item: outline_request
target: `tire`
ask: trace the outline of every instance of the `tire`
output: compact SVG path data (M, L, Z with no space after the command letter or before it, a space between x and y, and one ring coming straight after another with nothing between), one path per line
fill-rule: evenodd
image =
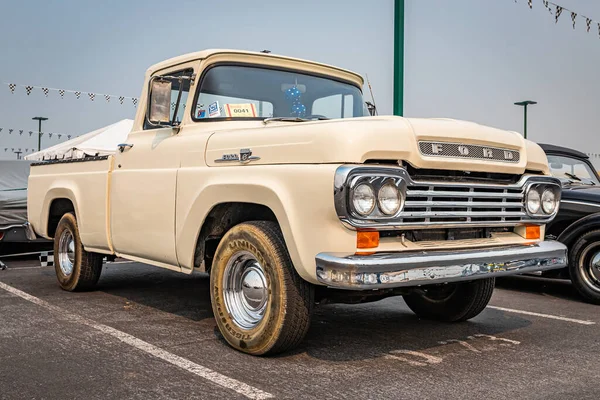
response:
M461 283L457 283L438 286L423 287L424 292L413 293L403 296L406 303L411 310L420 317L439 321L450 322L456 322L465 321L475 317L483 311L489 302L492 296L495 283L495 278L490 278Z
M299 276L294 269L281 232L276 223L264 221L237 224L227 232L218 245L210 273L211 302L218 328L225 339L234 349L253 355L272 355L292 349L302 341L308 330L314 302L314 287Z
M54 238L54 262L56 275L61 288L67 291L85 291L94 289L97 283L101 273L103 264L103 256L99 254L85 251L81 242L78 229L77 221L73 213L66 213L60 220L57 227Z
M600 230L595 230L583 234L574 244L570 249L569 266L569 273L573 285L586 301L591 303L600 305Z

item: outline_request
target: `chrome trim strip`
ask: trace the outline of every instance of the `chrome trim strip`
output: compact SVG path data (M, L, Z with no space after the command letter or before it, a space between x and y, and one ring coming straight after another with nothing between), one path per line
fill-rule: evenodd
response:
M600 204L593 203L580 201L566 200L561 200L561 203L565 203L582 205L600 208Z
M456 250L382 253L366 256L351 255L335 253L320 253L316 256L317 278L319 282L330 287L345 289L374 289L400 287L407 287L465 281L563 268L567 265L567 247L558 241L545 241L531 245L514 245L498 247Z

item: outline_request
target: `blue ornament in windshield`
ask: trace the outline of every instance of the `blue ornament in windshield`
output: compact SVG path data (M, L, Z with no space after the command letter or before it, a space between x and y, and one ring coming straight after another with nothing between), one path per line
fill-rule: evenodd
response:
M290 88L285 91L285 96L286 100L293 102L295 102L299 100L301 96L301 93L299 89L295 86Z
M304 117L306 113L306 109L305 105L299 102L292 103L291 114L298 117Z
M306 113L306 109L305 105L301 103L301 92L297 86L293 86L285 91L285 96L286 100L292 103L291 106L290 115L298 117L304 117Z

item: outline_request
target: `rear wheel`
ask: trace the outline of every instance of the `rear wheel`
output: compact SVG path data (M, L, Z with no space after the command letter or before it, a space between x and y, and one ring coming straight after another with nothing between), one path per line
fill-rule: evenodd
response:
M495 283L495 278L489 278L462 283L453 283L449 284L423 287L422 291L409 294L403 296L406 303L411 310L420 317L441 321L450 322L454 322L465 321L476 316L484 310L491 298Z
M569 271L572 283L581 295L588 301L595 304L600 304L600 230L594 230L586 233L579 238L572 247L570 254L569 265Z
M274 222L258 221L239 224L228 231L222 239L216 251L210 274L212 307L219 330L227 342L236 349L254 355L265 355L278 353L291 349L300 343L308 330L314 299L314 288L297 274L292 264L279 227Z
M62 289L69 291L81 291L90 290L94 288L100 276L103 264L102 255L95 253L85 251L81 242L79 235L77 221L73 213L68 213L63 216L59 222L55 233L54 242L54 261L57 278Z

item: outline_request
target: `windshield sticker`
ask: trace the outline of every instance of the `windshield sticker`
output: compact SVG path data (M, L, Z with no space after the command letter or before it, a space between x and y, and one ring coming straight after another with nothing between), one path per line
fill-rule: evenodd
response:
M206 118L206 111L203 109L198 109L197 112L197 118Z
M255 105L251 103L242 103L240 104L225 104L225 112L227 117L257 117L256 109Z
M219 117L221 116L221 112L218 101L216 101L208 105L208 117L211 118Z

